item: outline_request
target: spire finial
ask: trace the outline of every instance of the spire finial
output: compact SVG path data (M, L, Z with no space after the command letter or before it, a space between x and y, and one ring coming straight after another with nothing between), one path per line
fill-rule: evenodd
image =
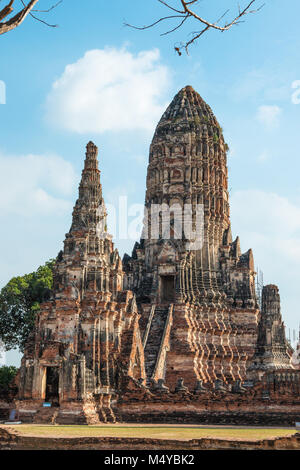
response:
M91 169L98 169L98 147L91 141L90 140L86 146L86 154L84 170Z
M92 158L97 158L98 154L98 149L96 145L91 141L89 141L86 147L86 156Z

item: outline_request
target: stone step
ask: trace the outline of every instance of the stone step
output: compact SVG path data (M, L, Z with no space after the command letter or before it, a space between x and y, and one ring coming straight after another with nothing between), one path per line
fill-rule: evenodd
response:
M154 371L155 366L161 343L168 314L169 306L157 306L155 309L154 315L152 320L147 342L145 348L145 364L146 374L149 381Z
M57 416L59 412L59 408L57 407L53 407L49 408L42 408L38 409L36 413L34 414L33 423L38 424L54 424Z

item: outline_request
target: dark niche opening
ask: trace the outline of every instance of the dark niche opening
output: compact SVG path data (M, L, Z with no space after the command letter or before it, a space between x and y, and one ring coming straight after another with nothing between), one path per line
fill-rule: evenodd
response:
M175 298L175 277L171 275L167 276L161 276L161 302L166 302L170 303L174 302Z
M46 393L45 400L50 403L54 406L58 406L59 404L59 372L58 367L47 367L46 370Z

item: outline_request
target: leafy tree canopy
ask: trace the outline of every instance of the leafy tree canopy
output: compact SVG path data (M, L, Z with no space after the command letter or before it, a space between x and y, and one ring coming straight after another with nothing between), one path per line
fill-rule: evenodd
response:
M16 375L18 371L17 367L11 366L4 366L0 367L0 389L3 390L7 390L12 381Z
M53 285L53 271L55 260L51 260L38 268L37 271L26 275L12 278L5 287L3 287L0 293L0 339L7 350L17 348L23 351L28 337L34 326L35 317L40 307L40 303L48 299Z

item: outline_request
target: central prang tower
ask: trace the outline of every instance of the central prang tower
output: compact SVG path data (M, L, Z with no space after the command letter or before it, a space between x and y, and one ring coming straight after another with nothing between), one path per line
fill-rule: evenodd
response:
M167 387L174 387L182 377L189 388L202 387L202 383L215 384L219 387L246 379L247 371L255 350L258 331L259 311L255 290L255 276L252 249L242 255L238 236L233 242L231 234L228 190L227 149L221 128L211 109L191 86L187 86L177 94L163 115L157 126L150 148L145 205L147 209L142 240L135 245L131 259L126 254L123 261L126 272L125 286L135 291L142 311L146 370L149 383L161 385L164 380ZM191 207L190 215L193 231L197 228L197 211L202 208L203 222L202 243L191 250L191 241L183 232L178 233L172 206L181 207L183 216L187 207ZM170 236L166 236L166 229L162 220L166 207L170 207ZM161 217L154 220L151 211L153 205L161 205ZM157 236L153 237L153 223L157 224Z

